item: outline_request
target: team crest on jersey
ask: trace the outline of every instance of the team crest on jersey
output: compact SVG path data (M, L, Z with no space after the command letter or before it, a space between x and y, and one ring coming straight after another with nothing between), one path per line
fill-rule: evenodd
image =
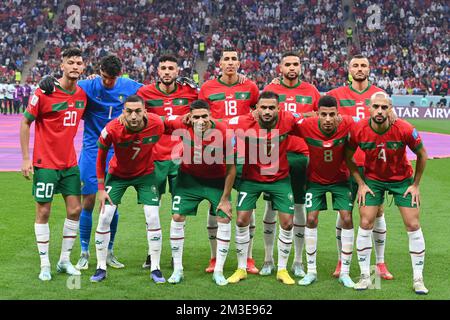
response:
M36 106L37 102L38 104L39 99L40 98L36 95L34 93L30 103L33 107Z
M106 129L105 127L101 132L101 135L103 139L107 139L106 138L108 134L107 130Z

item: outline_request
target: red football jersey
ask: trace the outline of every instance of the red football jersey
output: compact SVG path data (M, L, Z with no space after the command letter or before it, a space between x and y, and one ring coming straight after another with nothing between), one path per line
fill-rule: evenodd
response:
M353 116L362 119L370 117L369 107L370 101L370 97L375 93L380 91L384 92L382 89L370 84L369 84L367 88L360 92L355 90L351 85L347 86L344 86L334 89L326 94L335 97L337 101L340 114L345 115ZM364 154L361 150L357 150L354 156L354 159L358 167L359 166L364 166Z
M297 124L297 131L305 140L309 148L310 160L307 171L308 180L312 182L326 185L338 183L347 181L349 177L349 171L345 162L345 147L350 129L354 123L353 117L343 115L341 122L333 133L328 135L320 129L320 121L318 117L303 119Z
M218 78L216 79L206 81L202 86L199 93L199 98L207 101L210 106L212 118L219 119L223 119L246 114L250 112L252 107L256 105L259 95L259 90L256 84L252 81L248 79L242 84L236 83L231 85L227 85Z
M134 132L130 131L116 119L110 121L102 131L97 144L100 149L108 150L112 144L114 148L114 154L109 164L108 172L113 175L126 179L141 176L154 172L154 165L151 158L153 147L160 138L164 131L164 124L162 120L159 116L152 114L148 114L148 119L147 126L142 130L138 132ZM99 171L97 169L97 174L100 179ZM99 168L99 162L96 167Z
M412 125L402 119L398 119L382 134L376 133L371 127L371 118L361 121L353 126L350 132L349 147L355 151L358 146L365 154L364 174L367 178L387 182L397 182L409 178L413 175L413 170L411 165L407 158L406 145L413 151L417 151L423 146L422 141L418 132Z
M180 136L183 141L183 155L181 159L180 170L193 176L205 179L211 179L224 178L226 175L226 166L225 161L227 157L233 156L232 135L227 136L226 125L216 120L211 120L212 126L210 130L206 131L202 138L195 135L192 127L185 125L180 117L171 116L165 119L164 124L166 133Z
M51 169L66 169L77 165L77 159L73 141L77 132L78 126L84 112L87 101L86 93L77 85L76 90L72 92L67 91L57 85L54 92L50 95L46 95L38 88L30 100L28 107L24 114L27 119L31 121L35 121L35 135L33 157L33 165L37 167Z
M291 87L286 85L282 80L280 84L270 84L265 87L263 91L271 91L277 93L279 97L280 106L284 111L288 111L299 114L306 113L318 110L318 102L320 98L320 94L316 87L309 83L301 81L296 85ZM291 152L304 154L308 154L308 148L303 139L295 136L288 136L288 152Z
M261 128L258 122L251 113L230 119L228 123L229 128L233 129L236 139L236 146L238 154L245 154L242 175L242 180L251 180L261 182L274 182L286 178L289 173L289 166L287 158L287 136L296 128L295 125L298 120L289 112L280 111L278 115L278 121L274 129L270 130L266 130Z
M162 116L183 115L189 112L189 105L198 98L198 94L197 90L187 85L181 85L175 84L175 90L166 94L159 87L159 83L142 86L138 91L137 95L141 96L145 101L147 112L156 114ZM152 154L152 159L155 161L163 161L172 159L172 153L173 149L178 148L180 152L176 158L180 158L182 149L181 144L181 140L177 140L173 141L169 135L163 134L163 135L153 149Z

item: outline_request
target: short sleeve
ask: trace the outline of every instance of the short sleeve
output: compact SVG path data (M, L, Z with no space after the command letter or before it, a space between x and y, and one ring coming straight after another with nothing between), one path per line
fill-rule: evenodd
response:
M166 134L170 134L174 131L178 129L186 128L186 124L185 126L182 122L182 117L173 115L171 116L169 116L164 119L164 133Z
M109 150L112 143L112 133L111 126L107 125L101 132L100 136L97 142L97 146L101 149L105 150Z
M28 105L26 110L24 113L24 117L28 119L29 121L33 121L38 117L40 109L40 103L42 99L42 94L40 90L41 89L37 89L31 98Z
M405 130L405 141L408 146L412 151L416 153L417 152L423 147L423 143L419 133L416 128L412 127L414 126L409 126L407 130Z

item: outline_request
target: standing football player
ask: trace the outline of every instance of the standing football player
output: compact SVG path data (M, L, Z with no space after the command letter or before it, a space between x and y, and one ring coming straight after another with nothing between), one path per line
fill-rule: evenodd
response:
M215 119L229 119L236 116L248 114L256 104L259 94L259 90L256 84L252 81L247 79L241 83L238 72L240 65L239 54L235 49L231 48L223 49L219 64L222 74L218 78L204 82L199 93L199 99L205 100L210 104L211 117ZM208 267L204 270L207 272L213 272L216 261L217 235L217 224L216 219L210 208L207 225L211 249L211 258ZM255 262L252 256L253 240L255 229L255 214L253 213L251 218L250 227L250 238L248 254L247 269L249 273L256 274L260 271L255 267ZM238 154L237 173L235 188L238 188L239 180L242 170L242 164L240 160L241 155Z
M370 71L370 66L369 61L364 55L356 55L351 58L348 67L348 71L352 78L352 83L347 86L343 86L332 90L326 94L336 98L338 103L339 113L343 115L348 115L362 119L370 117L369 105L370 97L377 92L383 92L383 90L370 83L368 79ZM386 231L387 233L383 204L380 205L375 222L373 233L377 270L378 274L384 279L389 280L393 279L393 275L390 273L384 260L384 256L386 241ZM341 266L340 253L342 250L341 235L343 222L338 214L336 224L336 234L338 254L338 262L335 270L332 276L339 277ZM359 148L354 155L356 163L359 168L361 174L363 174L364 160L364 153ZM355 195L357 190L355 189L352 194ZM356 187L355 182L351 185Z
M83 115L87 101L85 92L76 83L85 68L81 50L77 48L68 48L62 52L61 70L63 75L53 93L46 95L38 88L34 94L24 114L20 130L20 139L23 159L22 168L22 174L28 180L33 173L33 189L32 193L36 202L35 232L38 250L41 262L40 280L45 281L51 280L51 266L49 258L49 247L50 231L48 222L54 194L61 193L65 202L67 215L63 226L63 238L60 258L56 268L58 272L64 272L70 275L79 276L80 272L71 264L70 254L78 232L81 207L81 190L80 173L77 163L73 139L74 140L80 120ZM29 150L30 126L35 120L35 137L33 155L33 160L30 159Z

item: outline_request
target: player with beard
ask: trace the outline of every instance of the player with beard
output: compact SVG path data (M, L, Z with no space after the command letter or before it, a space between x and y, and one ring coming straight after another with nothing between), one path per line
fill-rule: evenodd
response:
M377 92L383 92L383 90L370 83L368 79L370 68L369 60L364 55L356 55L351 58L348 67L348 71L352 77L352 83L347 86L343 86L332 90L326 94L337 98L339 114L353 116L362 119L370 117L369 106L370 97ZM389 280L393 279L393 275L388 270L384 258L386 239L386 224L384 214L384 208L381 203L380 205L375 222L373 233L377 270L379 275L384 279ZM343 223L338 213L336 224L336 234L338 254L338 262L333 276L339 277L341 265L340 255L342 248L341 236ZM354 155L356 164L359 168L361 174L364 174L363 170L365 155L359 148ZM357 194L355 189L353 195ZM355 182L351 185L356 186Z
M282 110L303 115L303 117L308 117L316 115L320 93L314 86L306 82L300 80L301 65L299 56L293 52L287 52L282 55L280 66L280 70L282 74L281 80L277 83L272 83L265 87L263 91L271 91L277 93L280 98L280 106ZM309 159L309 154L308 147L303 139L297 136L288 135L288 159L295 206L294 213L294 247L295 253L292 267L292 271L296 277L301 277L305 276L302 260L302 255L304 244L304 236L306 220L306 214L304 206L305 202L306 176L306 170ZM270 275L275 268L273 260L273 250L275 239L276 213L269 198L265 194L266 206L263 220L264 226L264 239L265 255L264 264L260 272L261 275Z
M348 166L358 185L358 203L360 207L360 224L357 237L357 248L361 277L358 283L353 287L357 290L365 290L371 287L370 268L370 260L372 248L372 232L379 206L384 202L385 192L392 194L396 205L399 209L408 234L409 246L413 272L413 289L418 294L427 294L428 290L424 285L423 272L425 257L425 243L419 220L420 193L419 184L424 171L427 159L427 155L420 136L416 129L406 121L398 119L394 122L387 118L392 111L392 101L386 93L379 92L372 95L370 99L370 117L362 120L351 128L346 158ZM365 154L364 179L359 173L358 169L352 160L352 156L358 146ZM406 146L417 155L415 174L407 157Z
M186 85L182 85L176 81L179 74L179 67L176 57L169 55L160 56L157 72L159 77L159 81L155 83L141 87L136 94L143 98L145 102L147 112L162 116L184 115L189 113L189 104L198 98L198 93L197 88ZM158 182L158 187L160 196L165 193L166 185L168 180L170 193L172 194L173 181L177 174L179 166L182 147L181 140L171 136L170 134L163 134L161 138L155 146L152 152L152 159L155 165L156 178ZM152 265L150 251L142 268L156 268Z
M223 50L219 63L222 74L218 78L208 81L203 84L199 93L199 99L205 100L209 103L211 112L211 117L217 119L229 119L236 116L248 114L255 105L258 99L259 94L259 90L257 86L253 81L245 78L244 82L238 72L240 66L239 55L235 49L231 48L227 48ZM210 209L207 222L207 227L210 241L211 251L211 258L208 266L205 271L208 272L213 272L216 261L217 233L218 226L215 217ZM255 214L253 213L251 217L250 228L250 238L248 254L247 269L249 273L256 274L260 271L255 267L255 262L252 256L253 238L255 230ZM240 177L242 170L242 163L238 158L237 167L237 172L235 188L238 188Z

